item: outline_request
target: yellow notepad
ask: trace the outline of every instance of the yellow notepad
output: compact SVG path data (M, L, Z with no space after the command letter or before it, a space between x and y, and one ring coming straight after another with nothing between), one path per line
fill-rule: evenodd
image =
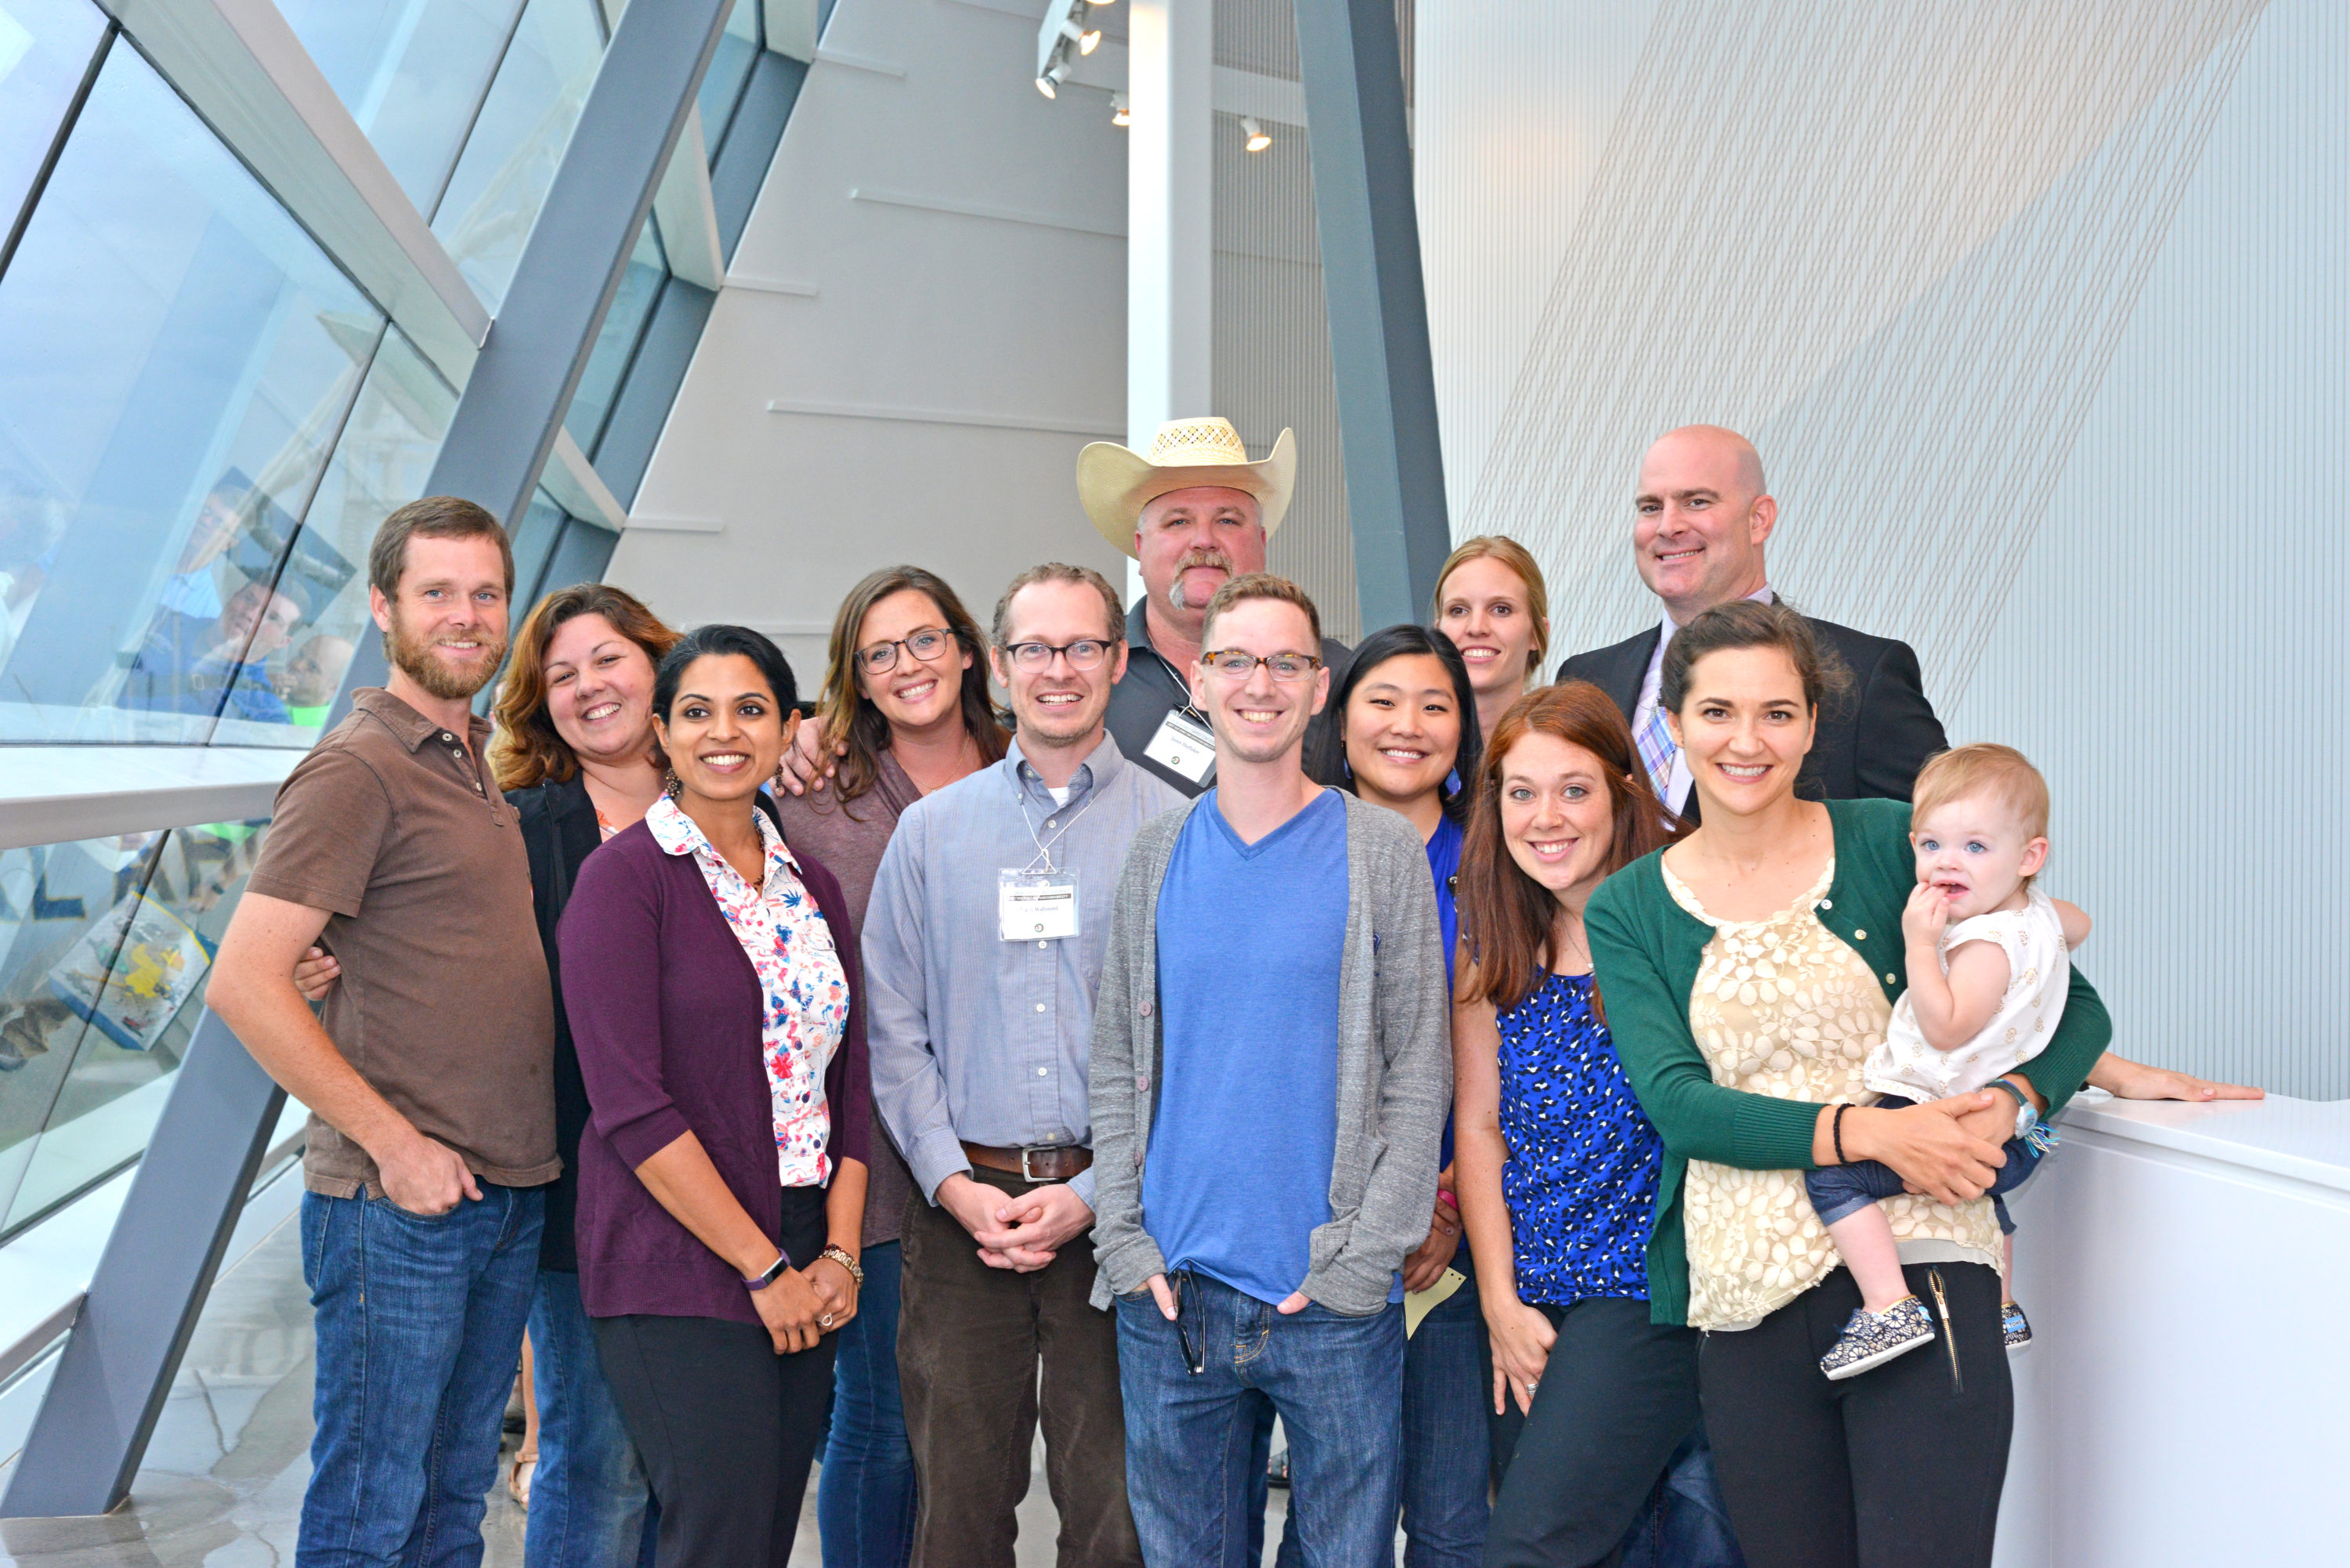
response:
M1406 1334L1408 1338L1414 1334L1427 1314L1451 1297L1465 1282L1465 1276L1456 1270L1448 1267L1437 1283L1424 1291L1407 1292L1404 1297Z

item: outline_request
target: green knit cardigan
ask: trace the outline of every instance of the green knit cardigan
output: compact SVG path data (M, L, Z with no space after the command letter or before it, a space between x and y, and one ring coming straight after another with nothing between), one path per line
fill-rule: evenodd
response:
M1653 1322L1678 1325L1687 1320L1688 1271L1680 1189L1685 1166L1691 1158L1751 1169L1810 1169L1818 1106L1718 1086L1690 1030L1690 1001L1711 928L1679 908L1662 881L1660 850L1627 866L1603 883L1591 898L1585 918L1595 972L1612 1041L1643 1109L1661 1137L1666 1153L1646 1255ZM1874 971L1889 1002L1907 989L1900 917L1915 879L1908 804L1882 799L1826 802L1833 824L1835 874L1814 916ZM2020 1069L2055 1113L2076 1091L2111 1040L2111 1020L2092 985L2074 969L2062 1021L2045 1050Z

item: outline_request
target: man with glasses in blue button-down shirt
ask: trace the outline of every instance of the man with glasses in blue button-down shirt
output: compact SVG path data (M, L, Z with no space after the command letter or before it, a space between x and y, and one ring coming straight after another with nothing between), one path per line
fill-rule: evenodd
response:
M996 607L989 652L1015 718L1015 737L1003 761L924 797L901 816L876 876L863 940L875 1100L926 1201L910 1202L903 1234L899 1363L906 1421L920 1489L915 1562L1010 1565L1040 1401L1063 1563L1140 1563L1125 1485L1124 1430L1113 1320L1088 1303L1095 1274L1087 1068L1093 1010L1113 895L1128 845L1145 822L1181 803L1175 790L1124 757L1103 726L1110 691L1127 664L1122 612L1110 585L1089 568L1047 564L1017 576Z

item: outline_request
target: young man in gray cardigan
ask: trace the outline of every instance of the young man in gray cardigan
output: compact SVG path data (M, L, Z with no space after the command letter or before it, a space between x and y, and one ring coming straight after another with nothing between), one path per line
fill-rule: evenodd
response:
M1419 836L1401 816L1308 782L1300 763L1305 725L1328 696L1316 613L1305 594L1283 579L1258 573L1229 581L1209 603L1191 694L1216 733L1216 788L1146 826L1134 843L1118 886L1096 1012L1089 1073L1096 1158L1096 1299L1116 1302L1130 1501L1146 1562L1239 1564L1246 1561L1251 1485L1245 1434L1268 1401L1289 1432L1293 1521L1307 1568L1382 1560L1391 1549L1399 1503L1403 1325L1399 1263L1424 1238L1451 1086L1447 991L1433 892Z

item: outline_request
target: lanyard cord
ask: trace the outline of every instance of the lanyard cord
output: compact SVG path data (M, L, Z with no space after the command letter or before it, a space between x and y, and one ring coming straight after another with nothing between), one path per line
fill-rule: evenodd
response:
M1199 722L1204 727L1211 727L1206 716L1191 701L1189 682L1170 661L1152 645L1146 642L1145 646L1151 655L1165 670L1175 684L1180 711Z
M1078 819L1082 817L1097 797L1097 792L1089 792L1086 800L1048 840L1039 836L1036 825L1029 815L1027 800L1024 790L1017 798L1024 822L1037 847L1037 855L1023 868L1024 874L1035 871L1038 861L1042 860L1044 874L1056 874L1051 852L1066 836Z

